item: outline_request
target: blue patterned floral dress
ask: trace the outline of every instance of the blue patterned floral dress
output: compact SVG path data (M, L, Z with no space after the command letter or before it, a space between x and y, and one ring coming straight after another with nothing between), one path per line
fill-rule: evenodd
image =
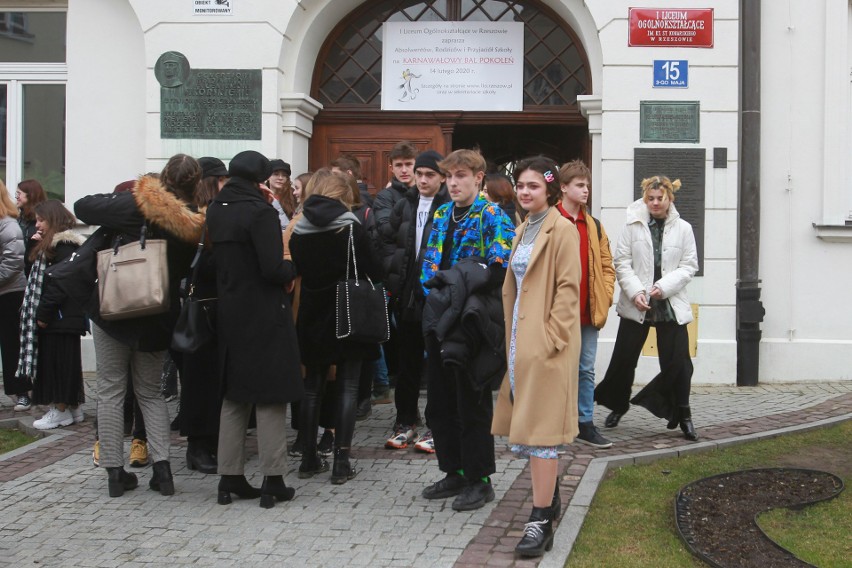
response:
M513 397L515 393L515 380L514 367L516 351L516 339L518 311L523 278L526 272L535 243L525 245L519 242L510 263L511 270L516 280L517 290L516 300L514 304L512 320L512 329L510 342L508 367L509 371L510 384ZM545 459L558 459L558 446L532 446L517 444L511 445L511 451L522 457L535 457Z

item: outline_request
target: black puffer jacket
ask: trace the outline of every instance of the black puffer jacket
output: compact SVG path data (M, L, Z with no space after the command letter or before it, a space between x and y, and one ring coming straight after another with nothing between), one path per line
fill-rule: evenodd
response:
M423 335L433 333L441 346L441 354L443 365L459 367L467 373L475 388L480 389L498 384L506 369L504 324L502 304L498 290L490 285L491 275L481 258L469 257L460 261L450 269L440 271L424 285L431 289L423 311Z
M389 223L391 212L396 204L410 188L393 177L391 186L380 190L375 196L372 207L375 215L375 219L378 229L380 237L384 240L391 238Z
M47 265L41 295L36 314L36 319L47 324L46 328L41 329L39 333L53 333L76 334L84 335L88 329L88 323L81 304L72 297L65 294L62 288L51 277L51 267L61 263L74 254L83 242L83 238L68 229L53 236L54 255Z
M402 319L419 322L422 310L422 291L419 280L420 276L419 262L428 240L435 211L441 205L449 201L449 197L446 187L442 187L435 196L428 214L428 219L424 228L419 250L415 250L416 242L416 218L420 194L415 186L409 189L403 197L395 205L390 215L389 224L390 237L383 241L382 255L386 277L386 286L391 296L391 307Z

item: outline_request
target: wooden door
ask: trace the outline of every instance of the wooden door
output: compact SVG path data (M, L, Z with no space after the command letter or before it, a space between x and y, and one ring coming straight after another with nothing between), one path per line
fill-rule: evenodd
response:
M327 166L342 153L353 154L361 163L363 178L369 189L370 193L374 195L390 181L389 154L392 147L397 143L404 140L411 142L419 152L431 149L438 151L443 155L447 154L447 142L440 126L436 124L401 125L381 124L315 124L312 138L309 165L311 171Z

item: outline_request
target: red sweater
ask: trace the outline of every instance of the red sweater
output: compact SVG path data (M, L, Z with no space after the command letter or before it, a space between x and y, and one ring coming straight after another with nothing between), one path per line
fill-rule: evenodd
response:
M590 312L589 299L589 247L588 228L585 216L581 208L576 219L572 217L563 207L561 203L557 203L557 208L561 214L575 224L579 234L580 255L582 274L580 288L581 325L592 325Z

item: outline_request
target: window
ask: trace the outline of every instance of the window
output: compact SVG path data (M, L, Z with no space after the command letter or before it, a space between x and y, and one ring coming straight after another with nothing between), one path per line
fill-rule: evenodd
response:
M531 0L430 0L419 2L408 0L386 0L366 3L334 31L322 51L325 58L315 79L314 97L327 108L339 106L367 106L376 108L380 105L382 44L381 37L382 24L386 21L480 21L521 21L525 25L524 106L576 106L577 95L590 92L590 81L584 52L573 32L546 8Z

